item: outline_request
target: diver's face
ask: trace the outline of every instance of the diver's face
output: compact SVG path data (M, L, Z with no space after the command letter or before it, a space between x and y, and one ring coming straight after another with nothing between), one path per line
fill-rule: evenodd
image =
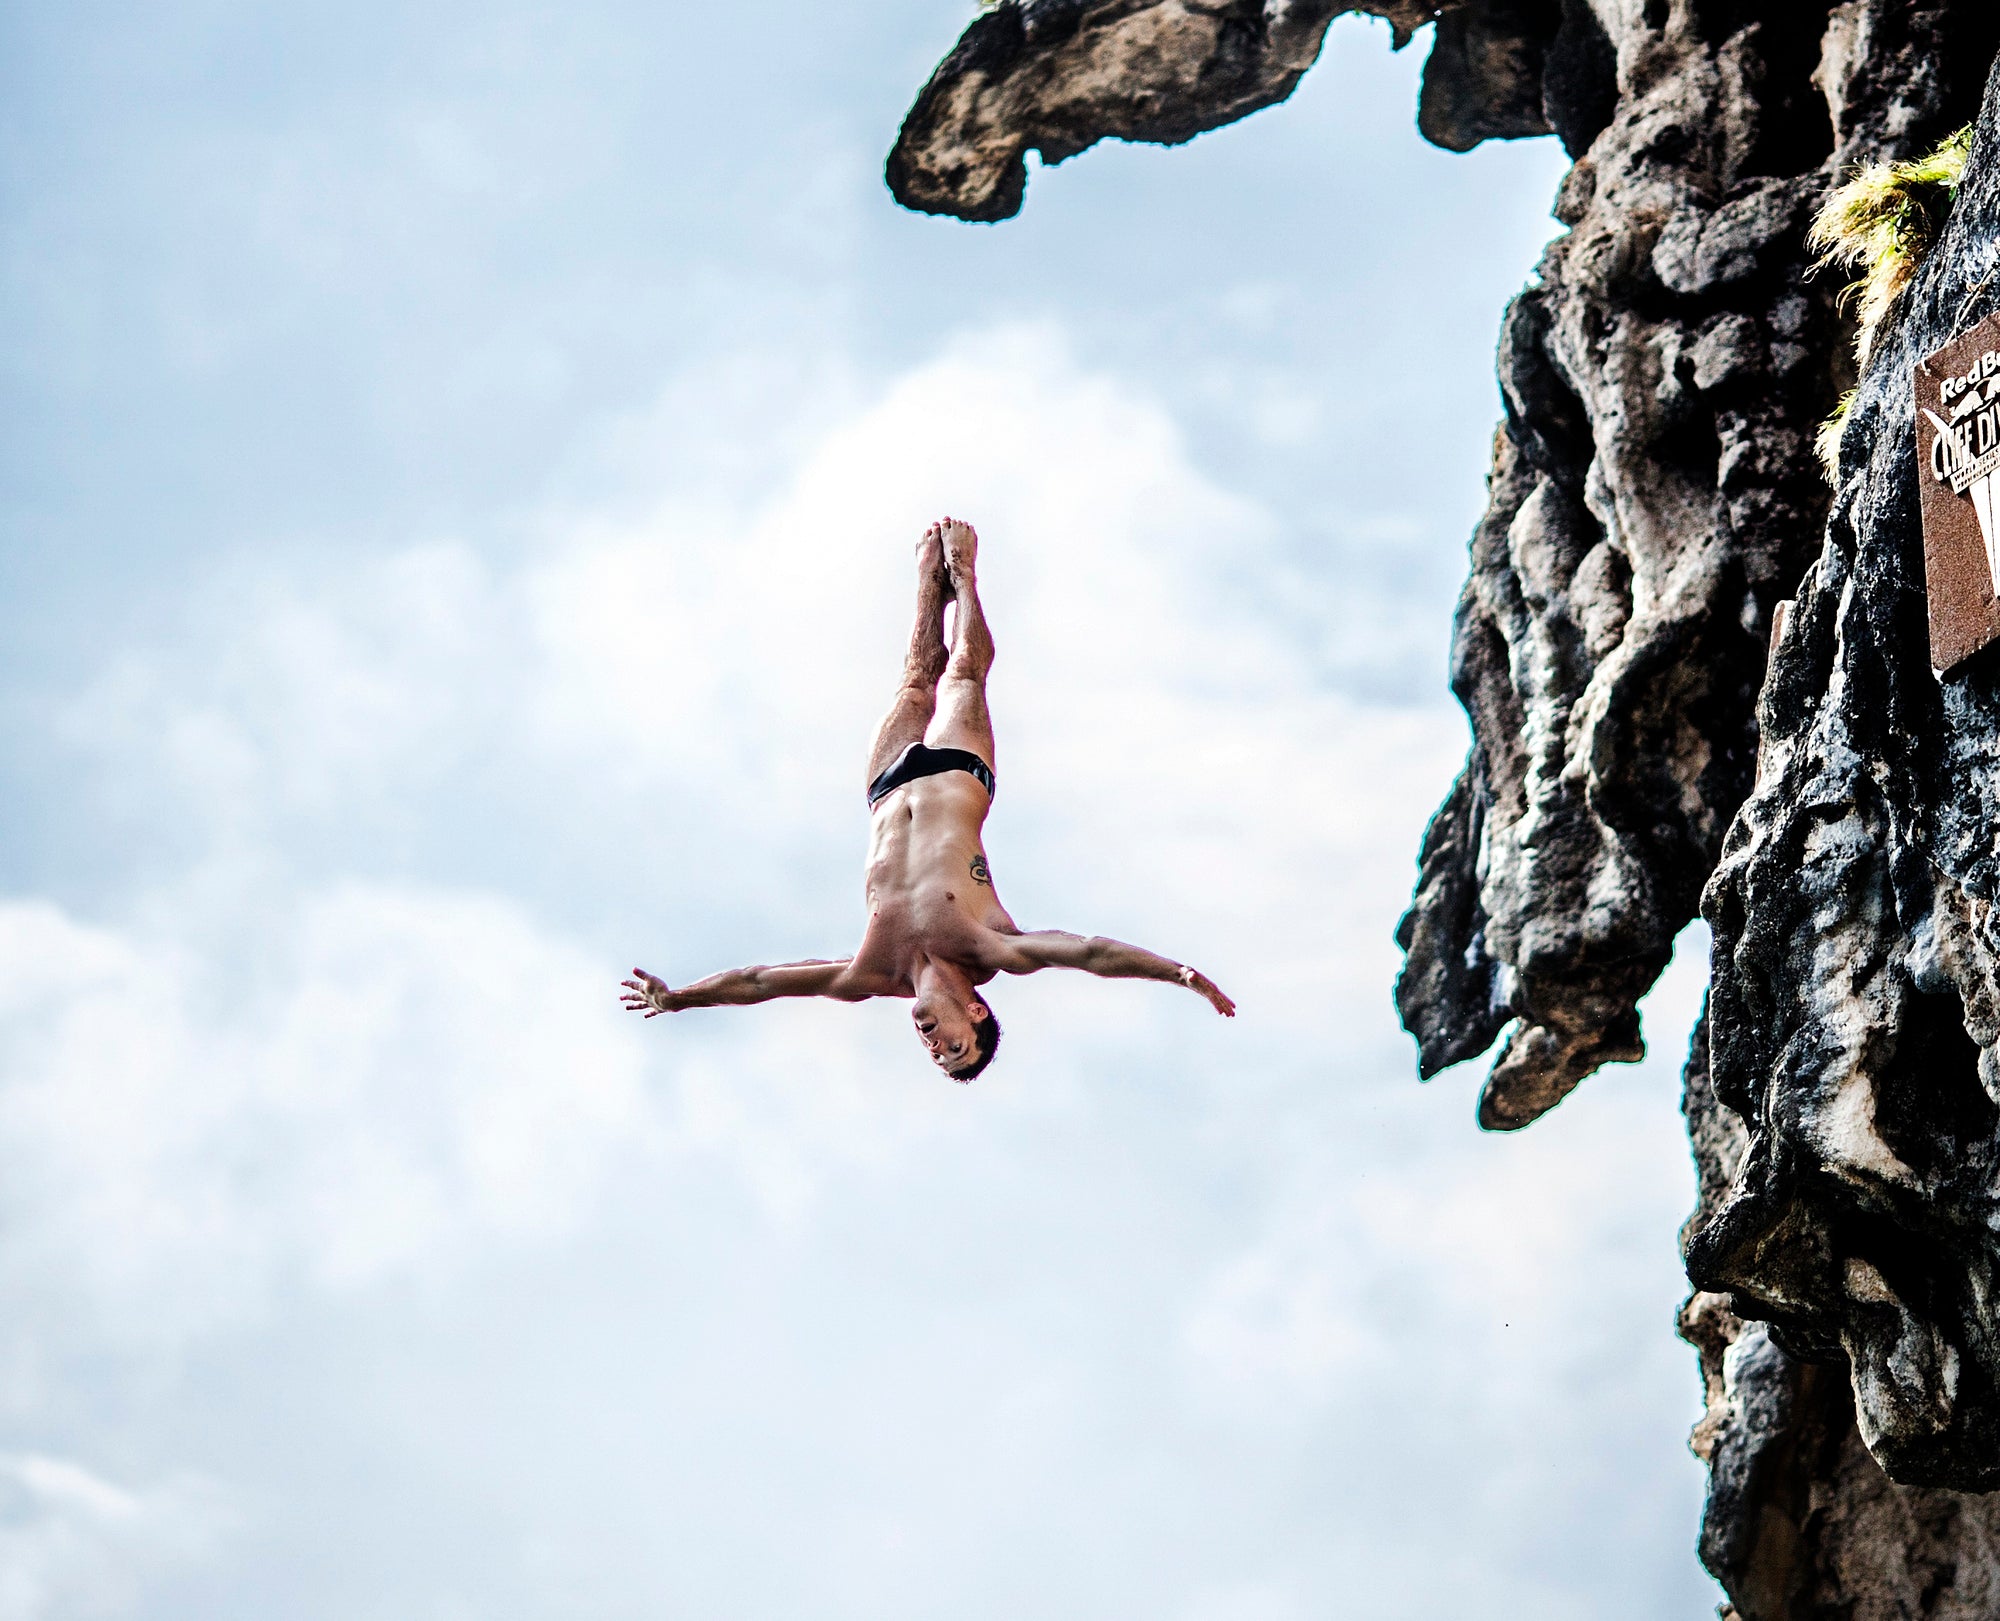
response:
M963 999L941 991L919 999L911 1014L919 1037L934 1062L948 1073L968 1064L978 1052L975 1025L986 1017L987 1010L979 1001Z

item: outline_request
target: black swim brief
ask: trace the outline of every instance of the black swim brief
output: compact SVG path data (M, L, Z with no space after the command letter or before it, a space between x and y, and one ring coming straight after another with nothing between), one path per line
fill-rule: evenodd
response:
M956 770L968 773L981 783L991 799L995 792L996 782L992 769L974 752L956 748L932 748L919 741L910 744L869 786L867 800L871 810L892 791L914 780Z

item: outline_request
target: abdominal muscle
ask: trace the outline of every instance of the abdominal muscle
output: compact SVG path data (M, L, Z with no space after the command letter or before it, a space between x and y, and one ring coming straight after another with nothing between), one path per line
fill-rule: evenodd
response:
M907 783L882 800L873 812L865 884L870 923L856 966L879 953L907 956L912 947L965 961L980 934L990 930L1014 931L991 886L980 834L990 803L982 784L965 772L948 772Z

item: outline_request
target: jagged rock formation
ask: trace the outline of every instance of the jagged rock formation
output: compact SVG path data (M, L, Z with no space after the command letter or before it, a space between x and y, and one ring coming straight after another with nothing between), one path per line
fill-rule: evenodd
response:
M1592 84L1588 65L1607 56L1582 27L1561 55L1568 106L1600 109L1601 125L1567 114L1576 162L1556 205L1571 232L1553 245L1504 326L1499 364L1508 409L1454 644L1454 686L1473 717L1475 752L1426 839L1398 998L1427 1074L1476 1054L1513 1026L1481 1100L1481 1123L1507 1129L1532 1121L1601 1063L1641 1056L1636 1008L1693 912L1755 765L1754 707L1772 612L1817 550L1826 499L1806 447L1847 377L1831 288L1808 279L1803 225L1835 174L1859 160L1904 155L1966 117L1978 83L1956 84L1938 65L1976 54L1974 6L1689 4L1602 6L1613 70Z
M1841 443L1840 484L1826 543L1777 642L1762 702L1763 755L1758 786L1737 822L1705 903L1715 931L1713 1097L1749 1130L1728 1194L1689 1236L1690 1276L1768 1321L1774 1344L1810 1361L1850 1365L1860 1436L1895 1479L1984 1492L2000 1486L2000 932L1992 908L2000 883L2000 673L1989 650L1939 679L1930 671L1912 366L2000 306L2000 75L1995 75L1962 187L1937 247L1880 329ZM2000 1544L2000 1500L1988 1500L1988 1545Z
M1961 224L1870 360L1831 531L1810 440L1853 370L1833 288L1808 276L1805 221L1835 179L1857 162L1913 157L1974 115L2000 33L1993 0L1486 0L1338 8L1319 0L1012 0L975 24L923 90L889 162L891 188L908 205L994 220L1020 207L1028 148L1058 162L1104 136L1177 142L1290 93L1336 9L1369 10L1404 28L1437 13L1418 124L1440 146L1554 132L1576 161L1555 203L1568 227L1504 320L1498 361L1506 408L1454 638L1453 683L1474 724L1472 757L1425 837L1397 999L1427 1075L1508 1038L1480 1099L1483 1125L1517 1128L1551 1107L1599 1064L1641 1055L1636 1007L1696 909L1737 811L1751 797L1710 900L1718 941L1713 1082L1699 1041L1687 1101L1704 1200L1687 1233L1698 1292L1684 1317L1712 1396L1695 1444L1713 1467L1702 1553L1746 1621L2000 1615L2000 1501L1959 1495L2000 1484L1994 1238L2000 1218L2000 923L1993 922L2000 776L1977 767L2000 746L2000 699L1937 687L1927 666L1910 460L1908 354L1943 334L1949 251L1971 266L1978 230ZM1796 593L1762 714L1769 736L1758 791L1758 709L1775 607Z
M1708 1406L1690 1441L1712 1473L1698 1548L1702 1562L1726 1587L1739 1621L1987 1621L2000 1614L2000 1498L1892 1482L1862 1443L1847 1367L1803 1361L1781 1348L1767 1323L1739 1318L1725 1294L1700 1291L1681 1312L1681 1334L1699 1350ZM1683 1237L1705 1230L1728 1199L1750 1143L1743 1119L1715 1099L1705 1019L1696 1036L1687 1073L1685 1104L1700 1177L1700 1200Z
M1035 149L1046 163L1058 163L1109 136L1174 145L1287 97L1314 60L1333 16L1355 8L1327 0L1033 0L1025 5L1010 0L975 20L920 93L889 157L886 178L895 197L909 207L975 221L1000 221L1020 211L1026 182L1025 152ZM1416 0L1385 0L1364 8L1391 19L1400 40L1439 9Z

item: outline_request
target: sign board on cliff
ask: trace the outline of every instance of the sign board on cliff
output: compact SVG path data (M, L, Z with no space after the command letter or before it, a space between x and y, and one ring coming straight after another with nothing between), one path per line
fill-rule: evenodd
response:
M1932 355L1914 370L1917 443L1932 665L1941 675L2000 637L2000 333L2000 315L1985 320Z

